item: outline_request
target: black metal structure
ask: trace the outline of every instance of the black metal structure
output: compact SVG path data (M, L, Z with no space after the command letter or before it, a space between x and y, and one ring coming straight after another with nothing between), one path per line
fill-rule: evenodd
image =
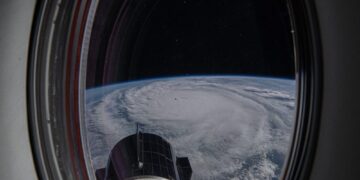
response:
M108 162L106 167L96 171L96 176L98 180L105 180L109 179L116 180L128 179L147 178L162 178L172 180L191 180L192 171L190 163L187 157L176 158L172 149L172 146L164 139L158 135L147 133L137 132L137 133L126 137L118 142L111 151L109 157Z

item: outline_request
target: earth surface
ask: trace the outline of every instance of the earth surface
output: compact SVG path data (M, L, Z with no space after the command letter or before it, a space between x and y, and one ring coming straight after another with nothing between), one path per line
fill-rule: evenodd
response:
M85 130L93 168L97 169L105 167L111 149L121 139L136 132L136 123L141 124L142 131L160 135L172 144L177 156L184 156L189 158L193 171L192 179L278 179L288 151L294 122L295 97L295 80L288 80L272 78L235 76L195 76L144 80L118 84L86 90L86 107Z

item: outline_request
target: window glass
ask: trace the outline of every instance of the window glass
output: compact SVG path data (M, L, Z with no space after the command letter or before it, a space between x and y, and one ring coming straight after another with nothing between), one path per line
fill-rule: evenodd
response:
M109 177L116 179L142 177L147 176L170 179L279 179L291 139L296 107L296 83L291 28L288 11L285 1L248 0L240 1L226 1L208 0L162 1L158 0L148 1L136 0L132 1L99 1L93 23L87 62L84 134L91 159L91 165L98 179Z

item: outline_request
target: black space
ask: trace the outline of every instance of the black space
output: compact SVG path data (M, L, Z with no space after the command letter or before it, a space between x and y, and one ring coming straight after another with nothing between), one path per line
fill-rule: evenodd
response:
M183 0L135 0L128 3L117 1L114 6L100 5L94 24L93 33L91 39L88 66L87 87L95 86L123 81L155 77L204 74L239 74L288 78L294 78L295 71L293 49L289 17L285 1L278 0Z

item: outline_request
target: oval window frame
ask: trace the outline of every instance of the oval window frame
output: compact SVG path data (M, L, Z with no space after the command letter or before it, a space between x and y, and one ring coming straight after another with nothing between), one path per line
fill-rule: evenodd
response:
M97 1L88 1L74 3L69 2L60 4L57 2L41 1L37 3L35 20L33 24L29 55L27 94L28 102L29 123L32 148L36 163L37 174L44 179L60 179L66 177L81 178L88 178L94 174L88 166L88 154L82 150L87 148L82 142L87 140L78 137L82 134L78 129L83 121L81 114L84 108L83 92L85 88L83 77L85 72L84 65L80 59L86 55L82 54L83 42L88 34L86 24L92 22L86 16ZM294 38L297 90L296 119L292 142L288 157L283 169L282 179L307 179L309 175L316 148L321 104L322 74L321 52L319 31L316 18L317 17L313 2L307 1L296 1L288 0L291 21L294 31ZM61 39L67 39L65 48ZM68 65L60 59L67 59ZM59 86L64 88L59 92ZM65 123L59 119L66 119Z

